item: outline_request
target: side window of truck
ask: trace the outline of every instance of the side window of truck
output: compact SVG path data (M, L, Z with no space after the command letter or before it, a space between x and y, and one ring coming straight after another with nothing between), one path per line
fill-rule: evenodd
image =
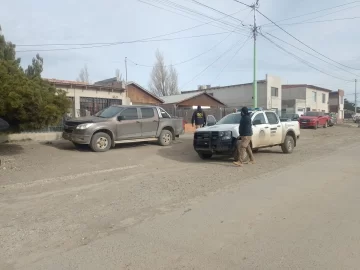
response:
M253 122L258 121L260 121L261 124L266 124L266 121L263 113L259 113L254 117Z
M278 118L275 113L271 112L267 112L265 113L268 119L270 125L271 124L277 124L279 123Z
M142 119L153 118L155 116L154 111L154 109L152 108L141 108Z
M164 109L160 108L159 108L162 118L172 118L170 116Z
M137 108L128 108L124 110L124 111L119 114L124 117L124 120L134 120L138 119L138 115Z

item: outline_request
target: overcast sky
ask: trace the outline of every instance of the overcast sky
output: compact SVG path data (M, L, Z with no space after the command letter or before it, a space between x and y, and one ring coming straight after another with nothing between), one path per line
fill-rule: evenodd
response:
M83 66L87 64L91 82L115 76L115 71L118 67L125 76L124 58L128 56L128 79L147 87L151 68L134 65L133 62L150 66L154 64L154 54L157 48L164 53L166 64L175 64L179 75L179 85L182 90L191 90L202 84L226 85L251 82L253 77L253 43L252 38L239 50L250 34L250 27L242 27L240 31L235 31L233 25L240 25L240 19L249 25L253 23L253 15L248 8L232 0L197 0L238 19L228 17L222 19L223 23L213 22L200 14L194 15L183 13L177 8L167 6L169 0L143 0L159 7L155 7L136 0L80 0L76 1L70 0L57 1L51 0L15 0L0 0L0 23L7 40L17 44L17 51L35 50L31 52L18 52L18 56L22 58L22 65L26 66L38 51L44 59L44 68L43 77L70 80L75 80ZM324 59L330 63L325 63L268 35L283 48L303 59L318 69L333 76L324 74L304 64L259 35L257 48L258 66L257 75L258 79L264 79L266 74L280 76L284 84L293 83L313 84L335 90L344 89L348 98L353 100L354 84L340 79L354 80L360 72L360 19L342 20L332 20L360 16L360 2L284 21L281 20L352 2L337 0L320 1L306 0L259 0L260 11L283 27L287 31L312 48L326 56L346 66L359 69L353 70L340 66L349 72L336 68L329 59ZM192 28L172 35L163 36L156 39L167 39L206 35L201 37L151 42L142 42L94 48L56 51L40 51L43 50L79 47L74 45L60 46L40 46L28 47L19 45L44 44L74 44L107 43L138 40L166 34L188 28ZM269 22L257 13L257 22L263 33L269 33L317 56L322 57L294 39L275 26L261 26ZM170 0L191 10L207 16L219 19L226 16L188 0ZM332 21L292 25L283 25L307 21L311 22L328 20ZM198 76L212 62L216 62ZM247 5L252 3L248 0L243 0ZM193 28L201 23L206 25ZM203 54L191 61L187 60Z

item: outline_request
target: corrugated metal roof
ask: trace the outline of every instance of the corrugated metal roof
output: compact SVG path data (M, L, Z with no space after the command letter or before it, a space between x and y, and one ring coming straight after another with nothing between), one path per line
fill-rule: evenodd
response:
M195 97L204 93L206 92L193 92L191 93L181 94L177 95L165 96L161 97L165 104L168 104L179 103L185 100Z

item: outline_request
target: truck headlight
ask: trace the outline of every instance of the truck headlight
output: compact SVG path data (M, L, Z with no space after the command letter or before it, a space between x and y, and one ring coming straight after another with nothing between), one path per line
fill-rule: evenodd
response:
M232 136L232 132L230 131L223 131L219 133L219 135L221 138L221 140L230 140Z
M92 123L84 123L86 124L81 124L76 127L76 129L78 129L83 130L88 128L94 124Z

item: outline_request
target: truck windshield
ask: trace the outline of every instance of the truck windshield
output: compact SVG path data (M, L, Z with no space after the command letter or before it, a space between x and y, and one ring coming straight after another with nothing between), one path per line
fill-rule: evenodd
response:
M121 107L115 106L111 106L107 108L103 110L102 110L95 114L96 117L105 118L111 118L115 116L124 109Z
M240 124L241 114L239 113L233 113L228 115L227 115L220 120L218 121L216 125L229 124Z

